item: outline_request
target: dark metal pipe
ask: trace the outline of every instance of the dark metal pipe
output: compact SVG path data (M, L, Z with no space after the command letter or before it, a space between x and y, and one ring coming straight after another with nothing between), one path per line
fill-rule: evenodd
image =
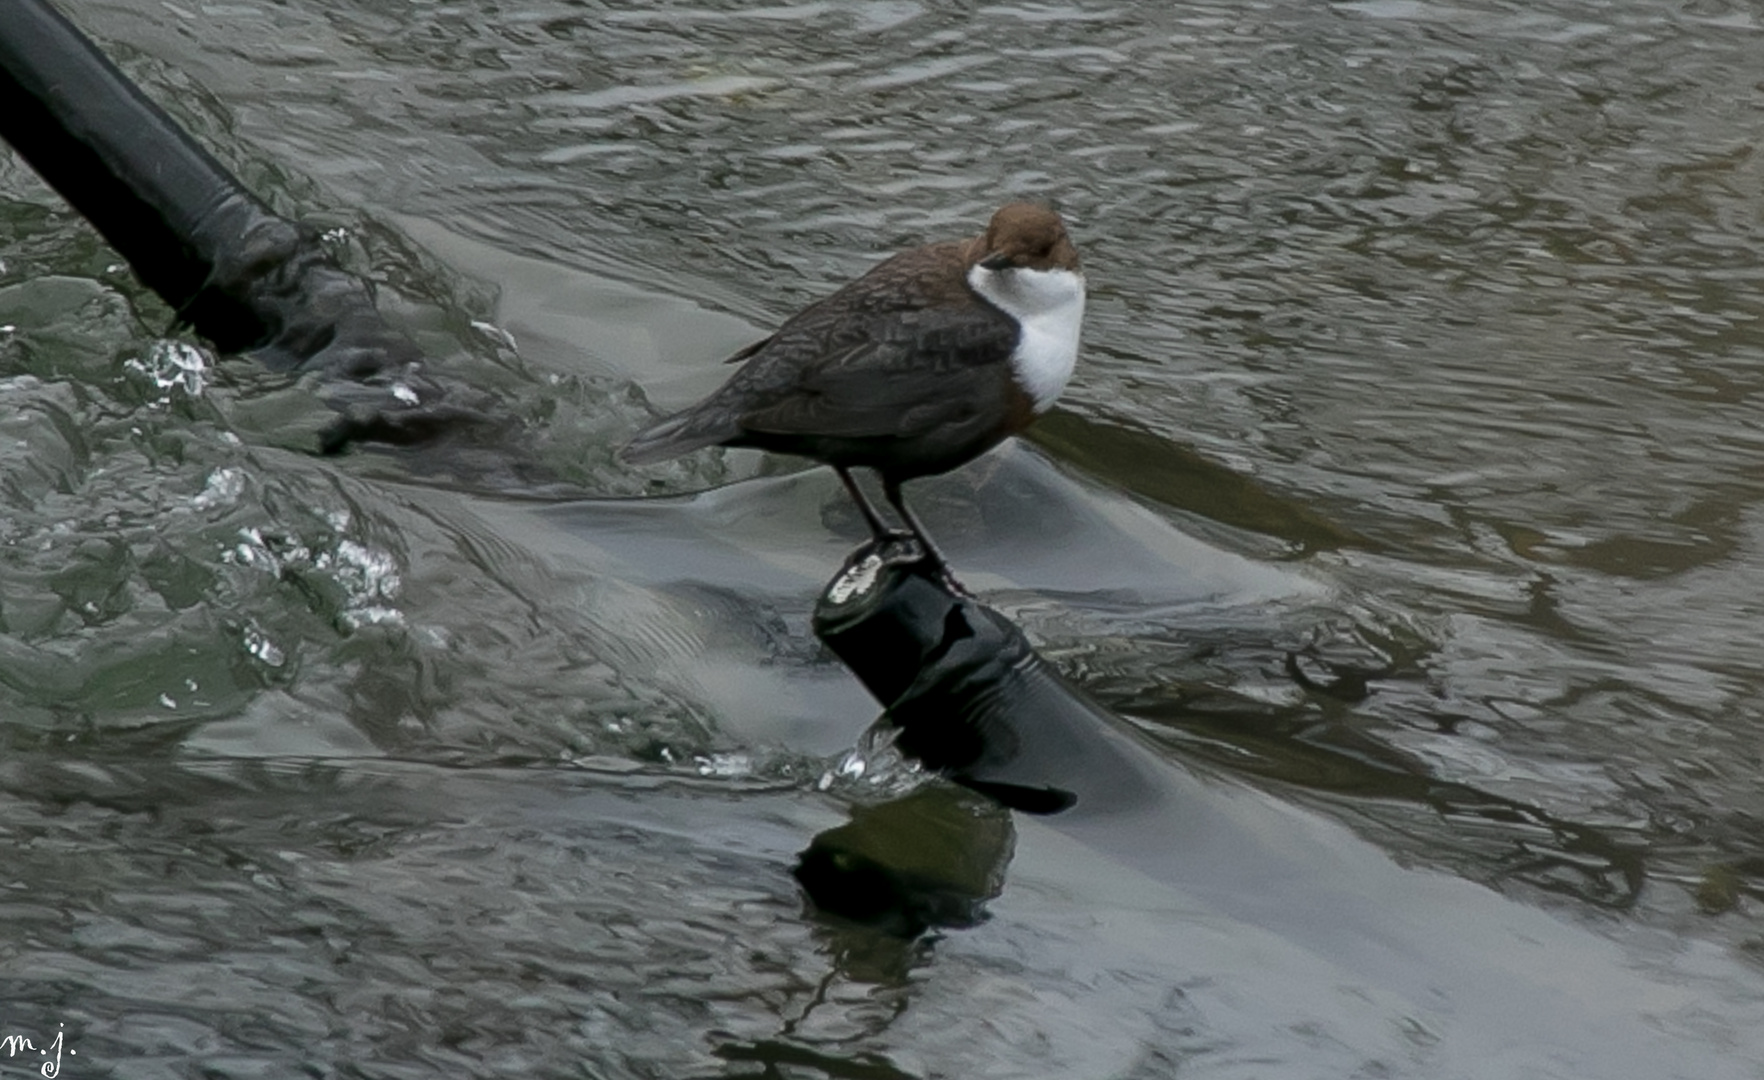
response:
M1115 720L1059 677L1008 618L969 597L953 595L913 546L901 544L880 550L873 542L857 549L825 592L814 615L814 631L887 709L883 722L898 729L894 747L928 767L1011 808L1029 813L1102 812L1146 804L1159 788L1150 753L1115 728Z
M321 439L321 449L332 452L354 441L413 442L488 417L481 409L446 403L444 386L420 370L423 357L413 342L381 319L369 284L337 266L314 231L277 216L112 64L98 48L45 0L7 0L0 22L0 136L107 239L146 285L222 352L247 352L274 369L320 370L337 378L321 393L343 416Z
M893 748L984 798L990 813L926 788L893 802L856 808L849 823L817 835L800 857L794 874L816 908L905 938L934 926L969 926L983 917L983 904L999 893L1015 836L1006 809L1082 822L1113 813L1155 810L1170 786L1150 752L1116 727L1114 719L1062 680L1007 618L973 599L951 593L938 569L911 542L867 543L856 550L824 592L814 614L814 631L887 709L878 725L894 728Z
M269 341L273 328L248 302L224 288L225 274L217 274L240 239L274 219L269 210L243 190L226 170L109 62L66 18L42 0L9 0L0 28L0 134L124 256L142 280L220 349L237 352Z

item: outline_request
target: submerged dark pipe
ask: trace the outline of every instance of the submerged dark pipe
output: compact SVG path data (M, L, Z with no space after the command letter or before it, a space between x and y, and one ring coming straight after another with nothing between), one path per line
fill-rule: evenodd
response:
M0 25L0 134L129 261L140 279L223 350L239 351L268 341L273 329L250 304L224 287L225 274L216 275L234 242L273 215L236 185L230 174L130 82L64 16L40 0L12 0Z
M1156 766L1147 752L1115 728L1113 718L1059 678L1009 619L972 599L950 593L937 569L910 541L860 546L824 592L814 615L814 631L887 709L878 726L894 729L893 748L1001 807L1029 813L1086 816L1143 808L1157 800ZM967 926L980 919L983 903L997 894L1013 847L1009 819L921 791L891 803L857 809L849 824L822 832L800 856L795 875L816 908L908 938L931 926Z
M1141 803L1156 787L1146 753L1117 731L1107 713L1060 679L1007 617L969 597L953 595L911 544L895 544L884 550L871 542L856 550L824 593L814 615L815 633L859 678L887 710L882 722L898 730L895 748L962 785L1023 812L1104 811Z
M319 370L357 382L353 389L333 384L325 396L345 416L323 438L326 451L358 439L412 442L460 420L483 420L480 412L442 404L442 387L416 370L423 356L414 344L380 318L368 283L336 266L314 231L275 215L105 58L96 46L45 0L7 0L0 22L0 133L129 263L141 280L222 352L249 352L275 370Z

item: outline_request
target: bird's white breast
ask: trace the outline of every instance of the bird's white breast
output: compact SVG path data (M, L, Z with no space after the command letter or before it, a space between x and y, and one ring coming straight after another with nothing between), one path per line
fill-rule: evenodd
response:
M1061 394L1074 370L1085 303L1085 282L1081 273L1064 269L1039 270L1020 268L993 271L977 265L968 272L969 283L981 296L1017 320L1022 332L1010 362L1018 383L1031 398L1035 414L1045 412Z

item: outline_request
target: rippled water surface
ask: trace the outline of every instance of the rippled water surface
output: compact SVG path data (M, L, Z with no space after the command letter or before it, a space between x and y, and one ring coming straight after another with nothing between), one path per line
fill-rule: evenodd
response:
M830 475L742 452L630 471L611 453L640 423L713 387L723 357L898 247L973 233L1008 198L1048 199L1065 214L1085 259L1092 295L1081 367L1063 403L1019 446L920 488L914 499L976 592L1021 623L1053 662L1237 813L1318 830L1258 891L1301 904L1374 865L1472 891L1561 956L1598 956L1655 990L1649 1030L1708 1052L1682 1075L1759 1075L1764 1056L1743 1018L1764 1015L1764 600L1764 234L1764 26L1744 3L1466 3L1026 4L176 3L67 0L63 8L265 200L318 226L444 371L488 395L503 426L426 451L313 452L330 415L312 384L207 351L15 156L0 160L0 1037L69 1031L67 1075L1010 1077L1615 1075L1652 1068L1596 1035L1540 1065L1485 1057L1442 1014L1375 965L1343 981L1328 929L1248 916L1185 877L1178 821L1103 837L1020 820L1005 886L982 924L906 944L806 912L788 869L810 836L916 779L850 756L876 708L808 632L813 597L863 530ZM1363 885L1447 958L1464 923L1417 892ZM1590 973L1580 1002L1596 1032L1603 1000Z

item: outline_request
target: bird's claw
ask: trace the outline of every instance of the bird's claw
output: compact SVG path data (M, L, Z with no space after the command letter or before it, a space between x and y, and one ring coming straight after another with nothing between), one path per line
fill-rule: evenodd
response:
M924 548L912 533L902 530L886 530L873 535L867 546L872 553L886 563L897 564L910 564L924 559Z
M960 598L973 599L974 595L956 578L951 568L934 549L929 548L922 538L909 530L889 529L872 536L870 551L884 563L909 564L927 564L928 575L947 591Z

